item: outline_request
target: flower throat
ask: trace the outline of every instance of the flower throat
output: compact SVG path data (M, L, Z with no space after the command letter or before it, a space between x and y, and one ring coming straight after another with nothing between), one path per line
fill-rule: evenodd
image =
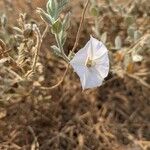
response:
M86 64L87 67L89 68L94 66L95 65L94 61L88 58Z

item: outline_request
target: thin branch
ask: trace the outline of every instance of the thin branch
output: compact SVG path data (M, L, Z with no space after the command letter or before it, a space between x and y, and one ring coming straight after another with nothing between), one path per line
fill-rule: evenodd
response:
M5 52L0 52L0 55L2 55L6 54L12 50L10 49L8 50L3 51Z
M147 88L150 89L150 84L146 83L144 80L139 77L135 75L130 74L126 74L129 75L127 76L134 79L138 81L140 82L138 83L140 83Z
M137 43L135 43L128 48L127 54L130 54L131 53L138 48L141 47L143 48L143 46L145 42L150 36L150 34L147 34L147 33L143 35L140 39L135 42Z
M2 54L3 58L5 53L4 53L6 50L6 44L0 39L1 52L0 55Z
M66 69L64 74L63 75L63 76L59 82L55 85L50 87L40 87L41 89L46 90L51 90L57 88L63 81L68 71L68 69L67 69ZM66 67L68 68L68 66Z
M39 150L39 147L38 138L37 138L33 129L31 126L28 126L28 129L32 135L34 139L34 140L31 146L31 150L36 150L34 149Z
M48 23L47 25L46 23L46 27L42 35L42 40L46 37L49 27Z
M138 72L134 74L137 76L146 76L150 75L150 72Z
M23 78L18 74L12 70L8 68L5 67L6 70L13 75L19 80L23 80Z
M80 37L81 31L83 24L85 16L86 10L90 1L91 0L87 0L86 4L85 5L84 9L82 13L82 17L80 21L80 23L76 37L76 39L73 47L71 51L71 53L73 53L78 45L78 44Z

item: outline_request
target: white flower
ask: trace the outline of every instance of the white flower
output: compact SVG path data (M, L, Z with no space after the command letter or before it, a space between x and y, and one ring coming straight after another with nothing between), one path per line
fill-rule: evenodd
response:
M109 64L108 51L104 44L91 36L91 37L87 44L83 48L78 51L74 57L70 62L76 73L79 75L82 86L83 89L92 88L102 85L102 83L104 79L108 74L109 70Z

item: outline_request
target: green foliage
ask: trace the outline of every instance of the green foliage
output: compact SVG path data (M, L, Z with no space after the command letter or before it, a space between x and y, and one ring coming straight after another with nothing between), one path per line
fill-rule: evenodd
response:
M55 45L51 46L51 47L53 50L54 54L60 57L63 56L61 54L61 50Z
M0 24L1 24L0 27L1 25L4 29L7 23L7 19L5 14L4 13L1 17Z
M130 38L134 38L134 33L136 30L136 28L132 26L129 26L127 30L128 35Z
M49 24L52 24L53 20L54 19L43 10L41 8L37 8L37 13L39 13L39 14L43 21L44 21Z
M57 11L58 5L57 0L50 0L48 1L46 7L47 5L47 11L50 16L55 19L58 18L58 9Z
M52 25L52 31L55 35L55 33L58 34L61 32L62 28L62 24L59 19L55 21Z
M46 7L47 8L47 12L46 12L40 8L37 9L37 11L40 15L43 20L48 24L50 25L52 34L54 34L55 38L56 38L57 46L55 45L54 44L51 48L53 49L54 53L58 55L59 56L63 57L67 62L68 60L68 58L65 53L63 47L66 41L67 37L67 32L65 32L69 29L70 25L70 12L66 14L64 18L63 19L59 17L65 6L67 5L68 1L69 0L48 0Z
M70 25L70 21L71 13L70 12L66 14L62 23L63 29L64 31L69 29Z
M98 17L99 15L99 8L97 6L93 6L92 8L91 6L91 15L95 16L93 17Z
M128 26L132 25L135 21L135 17L131 15L127 15L124 19L127 26Z
M115 48L116 50L120 50L122 47L122 41L120 36L118 36L120 35L116 36L115 41Z
M68 0L57 0L59 1L55 0L48 0L46 7L47 7L47 12L54 20L58 19L59 16L62 11L67 4L68 2Z
M58 0L59 2L58 3L58 7L57 11L60 13L61 13L65 6L68 4L69 0Z
M107 39L107 32L104 32L101 36L101 41L104 43L106 43Z

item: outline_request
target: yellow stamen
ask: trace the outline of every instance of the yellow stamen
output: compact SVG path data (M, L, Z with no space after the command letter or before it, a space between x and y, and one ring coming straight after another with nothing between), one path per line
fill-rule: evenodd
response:
M95 65L95 63L93 62L94 61L88 58L86 64L87 67L89 68Z

